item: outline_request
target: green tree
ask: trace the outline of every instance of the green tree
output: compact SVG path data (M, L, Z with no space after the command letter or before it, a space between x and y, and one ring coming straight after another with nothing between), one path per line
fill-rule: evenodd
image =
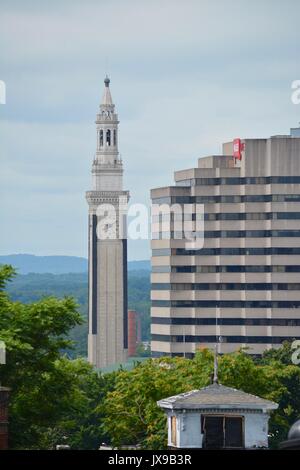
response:
M158 360L149 360L139 364L131 371L120 371L117 376L114 390L108 394L101 408L104 414L103 426L105 431L110 437L110 441L114 447L131 444L140 444L143 448L154 449L164 448L166 437L166 422L165 415L156 403L159 399L205 385L209 383L211 368L204 364L206 358L208 358L212 366L213 360L212 355L206 351L194 361L182 358L165 358Z
M144 448L155 449L162 449L166 447L166 417L162 410L157 406L156 402L163 398L203 387L210 383L213 370L213 354L207 350L202 350L196 354L193 360L182 358L163 358L142 362L134 369L130 371L120 371L116 379L114 390L108 393L101 408L104 414L103 427L113 446L117 447L121 445L138 444ZM242 350L232 354L225 354L219 358L219 379L221 383L274 401L279 404L279 409L272 413L270 421L271 443L272 447L276 447L279 442L286 438L287 432L290 426L300 414L300 367L293 365L287 366L279 360L273 360L268 363L256 363L252 357Z
M292 346L292 341L284 341L281 346L281 347L277 349L273 348L269 350L264 351L261 358L259 360L258 358L258 363L265 364L269 364L273 362L274 360L279 362L283 364L290 365L292 364L292 355L294 351L291 346Z
M138 343L136 349L136 356L139 357L150 357L151 355L150 343L146 349L143 343Z
M270 422L270 431L272 435L271 446L276 447L282 440L286 439L290 427L300 416L300 366L292 363L292 357L294 350L292 347L292 341L285 341L279 349L274 348L264 352L258 363L269 366L272 370L276 370L276 378L278 385L273 393L273 399L280 405Z
M113 381L100 376L83 358L72 361L61 355L61 351L72 347L72 343L67 337L69 330L83 322L73 298L58 299L51 297L29 304L11 301L4 289L6 284L14 274L14 270L9 266L0 267L0 339L6 343L7 363L0 366L1 383L11 388L10 407L10 448L52 448L59 442L66 442L75 448L97 448L102 438L100 426L100 415L96 408L105 395L107 388L112 387Z

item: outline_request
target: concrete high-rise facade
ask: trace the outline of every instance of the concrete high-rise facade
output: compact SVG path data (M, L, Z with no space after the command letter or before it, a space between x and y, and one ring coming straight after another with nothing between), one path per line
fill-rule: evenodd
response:
M127 357L127 252L126 225L126 208L129 196L128 191L123 191L123 167L118 150L118 119L112 99L109 86L110 81L107 76L104 81L105 86L102 101L96 119L96 131L97 137L96 152L92 166L92 190L85 193L89 208L89 315L88 354L89 362L100 368L125 361Z
M286 136L274 136L267 139L238 139L223 145L223 154L199 159L197 168L175 172L175 186L153 189L151 193L153 207L152 224L152 277L151 306L152 356L183 355L190 357L201 347L212 347L218 341L221 353L230 352L242 347L247 347L250 354L259 354L272 347L278 347L286 339L300 339L300 129L291 129L291 134ZM196 236L204 235L203 248L187 249L186 238L177 236L182 227L180 218L167 208L175 204L188 207L184 216L184 233L195 232L196 220L196 204L204 204L204 230Z

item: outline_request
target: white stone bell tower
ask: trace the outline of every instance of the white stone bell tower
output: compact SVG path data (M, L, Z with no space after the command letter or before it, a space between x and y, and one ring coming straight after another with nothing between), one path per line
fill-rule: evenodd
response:
M100 111L96 118L97 141L95 157L92 166L92 190L86 193L86 198L89 205L89 314L88 361L99 368L126 361L127 356L127 251L126 220L126 208L129 197L129 191L123 191L123 184L122 180L123 170L122 162L118 152L118 119L112 99L109 86L110 81L107 76L104 81L105 86Z

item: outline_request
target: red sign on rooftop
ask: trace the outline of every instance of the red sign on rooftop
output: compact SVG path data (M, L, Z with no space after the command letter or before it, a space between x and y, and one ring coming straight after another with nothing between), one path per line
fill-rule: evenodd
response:
M233 142L233 154L234 158L241 160L242 158L242 152L244 149L244 144L242 143L240 138L235 138Z

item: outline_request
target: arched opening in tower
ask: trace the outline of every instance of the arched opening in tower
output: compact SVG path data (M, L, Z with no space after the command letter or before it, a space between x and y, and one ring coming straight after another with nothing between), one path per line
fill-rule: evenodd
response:
M106 132L106 145L109 146L111 145L111 132L109 128Z

